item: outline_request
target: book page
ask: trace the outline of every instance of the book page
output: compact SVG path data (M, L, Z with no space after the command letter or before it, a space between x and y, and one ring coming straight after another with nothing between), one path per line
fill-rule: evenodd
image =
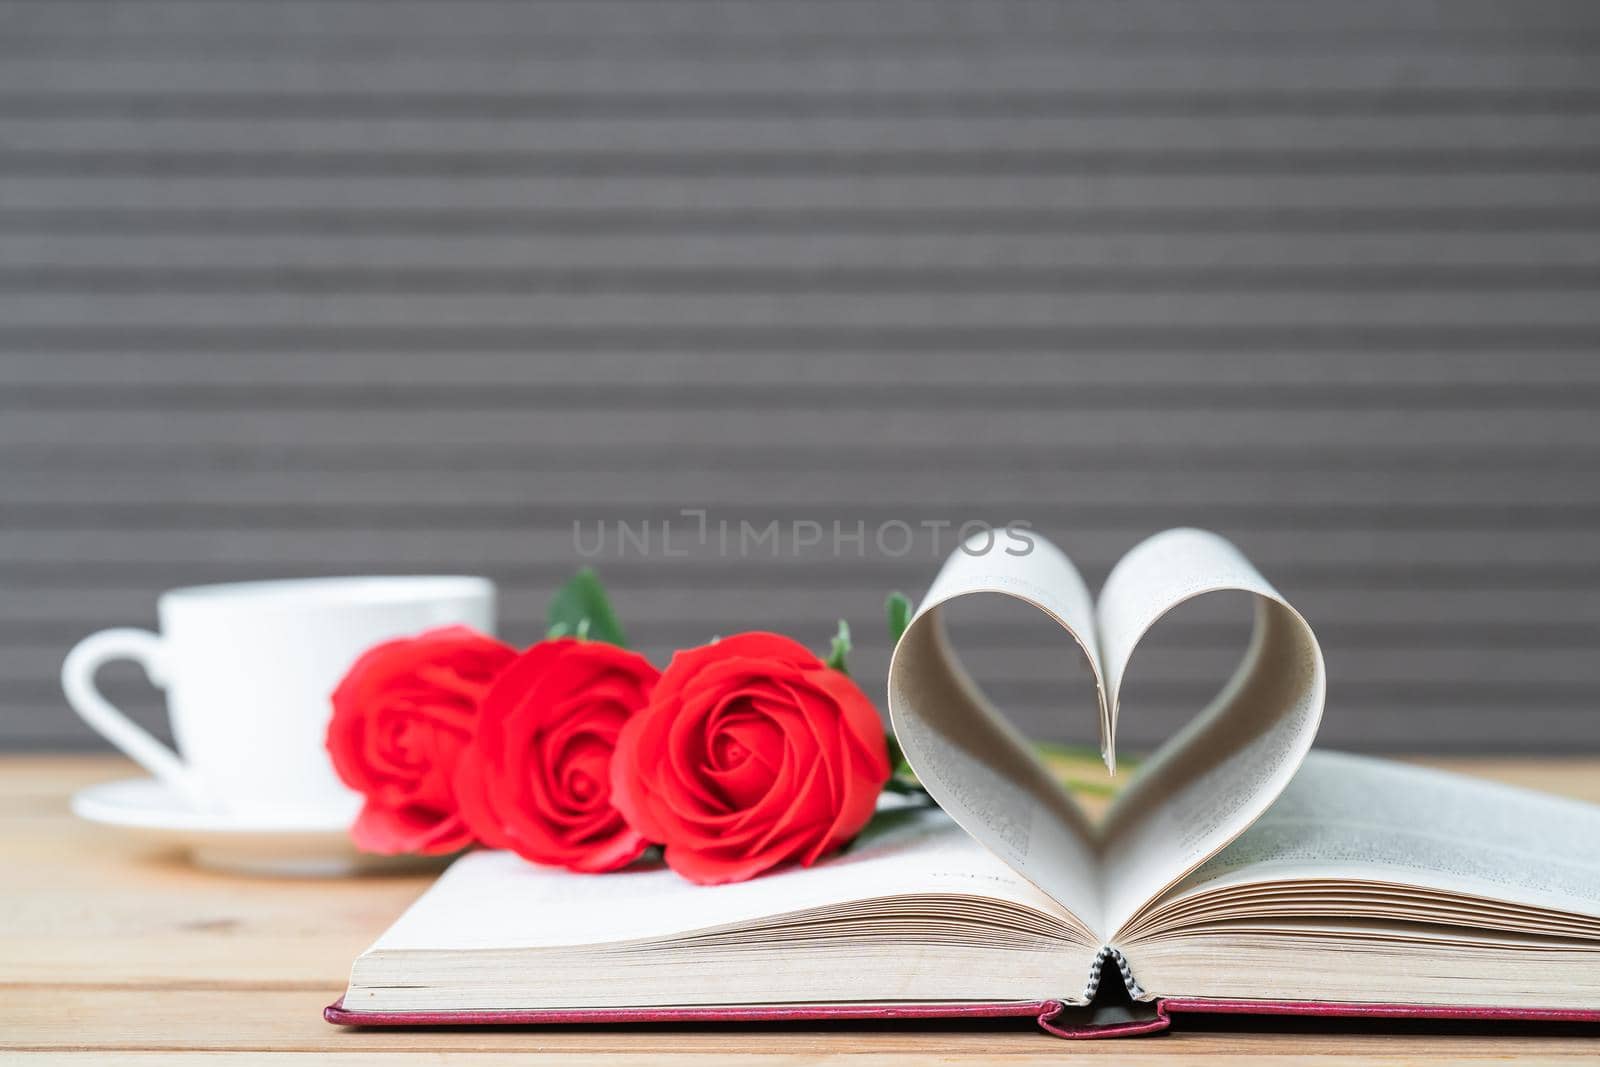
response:
M1159 996L1257 1000L1328 1001L1494 1008L1591 1009L1600 1001L1600 948L1592 943L1470 929L1366 921L1277 919L1270 921L1219 924L1140 942L1129 949L1130 964L1142 986Z
M1282 797L1241 837L1168 894L1168 900L1227 886L1262 881L1322 879L1380 882L1600 917L1600 807L1440 771L1338 753L1313 752Z
M1244 832L1287 786L1309 750L1321 718L1325 693L1325 671L1320 647L1307 623L1229 542L1204 530L1176 529L1153 536L1130 551L1112 571L1097 603L1098 635L1107 687L1113 745L1118 716L1120 687L1140 637L1164 615L1191 598L1216 591L1245 591L1256 596L1255 627L1251 643L1232 679L1205 710L1160 749L1111 808L1102 835L1108 930L1117 928L1139 908Z
M953 599L974 595L1004 595L1030 603L1056 619L1081 646L1093 666L1099 658L1090 596L1079 574L1063 553L1037 536L1032 551L1022 556L1000 549L992 536L980 552L978 538L957 550L944 565L895 650L890 666L888 702L895 735L922 784L959 825L1018 873L1077 915L1091 929L1100 930L1102 904L1092 828L1070 797L1035 756L1028 743L987 700L962 667L944 633L938 610ZM1099 698L1102 738L1109 738L1109 720Z
M942 813L932 809L907 812L887 829L868 829L847 852L810 868L788 868L745 882L716 886L694 885L664 867L636 867L598 877L533 865L508 852L477 851L461 858L368 950L489 950L611 944L670 938L753 923L783 915L899 895L953 894L999 900L1067 921L1061 908L970 839Z

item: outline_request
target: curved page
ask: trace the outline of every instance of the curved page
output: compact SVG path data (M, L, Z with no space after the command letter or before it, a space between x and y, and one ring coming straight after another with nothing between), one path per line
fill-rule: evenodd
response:
M1311 627L1231 544L1211 532L1178 528L1153 536L1129 552L1109 575L1096 608L1114 739L1119 689L1140 638L1155 622L1185 601L1216 591L1242 591L1255 595L1255 627L1249 648L1233 677L1206 709L1159 749L1109 811L1103 833L1108 931L1114 931L1137 909L1227 845L1253 823L1286 788L1311 746L1322 715L1326 690L1323 656Z
M1094 611L1081 578L1064 555L1037 535L1033 553L1023 556L965 546L947 561L895 651L888 680L891 720L908 760L936 800L974 837L1107 939L1128 916L1241 834L1285 788L1311 745L1321 716L1326 685L1320 649L1308 625L1230 543L1203 530L1179 529L1154 536L1132 550L1114 569ZM1114 769L1118 694L1139 638L1161 617L1192 597L1225 590L1251 592L1257 599L1255 632L1238 671L1216 699L1157 753L1096 830L961 667L939 623L939 606L961 596L998 593L1031 603L1053 617L1081 644L1096 672L1102 738L1108 766Z
M938 615L941 605L964 595L999 594L1026 601L1053 617L1077 640L1097 672L1099 657L1090 595L1077 571L1063 553L1037 536L1032 551L1021 557L996 548L991 537L988 552L974 553L975 541L951 554L896 647L890 665L888 701L893 728L909 763L932 796L970 835L1099 934L1102 902L1092 828L1078 807L1034 755L1026 740L990 705L951 651ZM1109 718L1101 700L1102 737L1108 736Z

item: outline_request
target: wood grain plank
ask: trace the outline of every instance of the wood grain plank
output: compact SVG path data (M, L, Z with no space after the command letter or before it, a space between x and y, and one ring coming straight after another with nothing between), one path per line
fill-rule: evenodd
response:
M107 235L218 234L268 237L282 234L393 235L533 235L571 237L642 233L661 235L768 235L851 234L897 236L913 231L934 234L986 234L992 239L1030 233L1061 235L1253 233L1277 232L1307 235L1390 232L1525 233L1547 239L1553 234L1591 232L1600 222L1593 206L1543 206L1537 203L1504 203L1471 208L1419 204L1404 208L1238 206L1227 208L1183 207L1105 208L949 207L933 210L876 206L721 208L713 201L670 207L541 208L537 204L496 208L459 204L441 207L373 208L352 202L339 206L170 206L150 208L87 204L72 208L0 208L0 229L9 234Z
M980 118L913 114L893 118L848 113L785 123L746 117L591 118L483 117L469 115L442 120L406 116L376 122L339 117L257 118L245 122L203 116L143 118L137 122L101 117L0 117L0 148L7 165L26 164L37 154L81 152L136 156L154 153L286 153L297 156L369 154L379 159L425 152L465 160L535 150L541 153L764 152L788 153L1023 152L1054 148L1106 153L1148 152L1182 158L1188 153L1346 151L1360 156L1376 152L1486 152L1593 149L1600 140L1600 114L1551 112L1526 114L1478 113L1415 115L1382 112L1356 115L1289 114L1247 115L993 115ZM35 67L61 68L61 58L36 60Z
M1044 410L1000 413L958 408L928 419L922 411L835 408L817 411L726 410L715 414L652 409L611 413L601 421L589 411L550 411L535 419L513 410L413 412L351 411L113 411L70 422L49 411L10 411L0 423L0 445L176 445L198 448L246 442L258 447L323 445L414 446L424 423L431 438L450 444L559 451L597 440L613 445L734 449L752 440L769 447L804 447L823 439L838 449L892 443L902 448L945 447L956 441L981 441L997 452L1011 446L1093 447L1131 434L1126 412L1076 412L1070 420ZM1486 421L1481 412L1466 410L1263 411L1235 410L1224 420L1205 410L1159 412L1139 419L1141 440L1161 446L1202 439L1216 446L1273 448L1283 444L1327 448L1352 440L1404 440L1413 447L1481 446ZM1593 448L1595 423L1591 411L1552 409L1507 426L1522 446ZM1037 500L1023 509L1044 525L1062 503ZM709 508L738 503L736 498L693 500ZM1390 502L1397 518L1415 507L1401 498ZM1366 513L1344 519L1377 526ZM48 524L40 510L27 525Z
M190 210L337 209L433 211L444 210L642 211L715 210L722 213L744 211L1000 211L1296 210L1329 212L1410 210L1593 209L1597 194L1591 173L1545 173L1532 180L1528 174L1341 174L1171 175L1126 175L1111 183L1095 174L948 176L762 176L610 177L602 183L586 177L304 177L64 176L7 179L5 206L10 210Z
M291 30L339 36L401 31L421 37L468 33L485 36L504 31L511 20L541 32L624 36L689 33L736 38L817 32L819 10L833 31L877 38L913 33L949 35L985 31L1023 37L1045 31L1157 31L1173 33L1220 29L1313 36L1331 31L1434 33L1442 25L1485 31L1566 30L1594 27L1597 17L1589 6L1564 0L1427 0L1399 5L1376 0L1356 0L1340 5L1265 2L1258 0L1211 0L1203 7L1174 0L1135 0L1109 8L1092 2L1041 0L921 3L914 0L875 0L869 3L743 4L714 0L678 0L670 5L638 0L608 2L606 20L597 21L587 0L548 0L532 6L509 0L468 0L443 11L427 0L402 0L386 5L382 23L374 23L370 4L355 0L287 0L270 13L241 0L205 5L203 17L185 0L150 0L132 6L118 0L85 0L64 4L11 2L23 30L75 30L91 34L171 33L204 25L238 34Z
M232 350L222 359L216 350L142 344L133 336L106 350L48 351L13 345L0 365L0 382L13 386L82 387L85 397L113 387L232 387L271 395L275 387L351 398L353 387L406 389L430 387L535 389L608 386L621 398L660 388L662 400L703 387L762 389L771 396L835 386L841 404L858 391L887 406L922 389L965 387L1021 393L1033 386L1085 388L1101 404L1117 404L1119 395L1172 395L1197 386L1279 391L1279 397L1340 392L1379 399L1391 390L1416 403L1430 386L1458 402L1500 386L1600 386L1600 363L1588 347L1541 351L1514 341L1499 349L1325 347L1290 343L1264 350L1220 347L1203 351L1183 345L1042 351L995 346L976 359L972 351L933 347L910 351L867 347L715 350L690 346L658 350L549 348L491 351L451 350L447 361L436 351L374 351L324 346ZM1147 442L1134 438L1085 446L1045 443L1026 454L1006 453L1006 462L1035 466L1046 456L1052 466L1076 461L1100 469L1114 465L1176 463L1185 457L1272 460L1299 467L1342 456L1380 469L1403 465L1419 451L1411 441L1345 440L1315 451L1291 440L1269 455L1244 450L1225 452L1206 439L1152 457ZM736 454L714 455L728 464L749 453L773 463L826 453L828 442L817 440L794 452L752 441ZM1481 441L1468 456L1474 467L1519 456L1518 441L1498 441L1491 447ZM984 459L983 451L946 445L921 454L943 465ZM462 446L447 440L411 441L404 456L460 454ZM169 446L166 462L205 462L214 456ZM583 451L613 456L619 449L602 439ZM473 453L473 464L493 463L494 451ZM884 455L893 444L888 442L855 454ZM1547 452L1540 462L1558 465L1563 452ZM1435 464L1463 454L1426 453ZM583 454L567 454L562 463L582 462ZM97 458L112 461L117 451L108 449Z
M180 571L193 566L192 581L229 581L236 567L246 578L382 568L400 572L459 570L470 566L534 591L555 567L564 572L585 557L575 549L570 518L585 520L583 552L593 551L593 514L568 516L569 522L545 530L527 525L463 531L384 527L339 530L146 528L143 531L107 526L11 529L0 539L0 562L11 574L37 563L41 568L41 583L80 563L87 574L123 562ZM1496 569L1505 565L1513 581L1521 569L1543 562L1584 567L1591 535L1583 527L1375 530L1366 527L1260 531L1221 527L1269 575L1294 588L1286 578L1344 564L1393 581L1398 569L1432 562L1442 566L1483 568L1483 585L1494 586ZM931 532L896 559L877 553L870 545L871 559L844 550L835 564L841 582L849 576L865 583L874 578L920 592L950 549L947 537L936 548ZM1153 527L1037 524L1037 528L1064 547L1094 582ZM630 588L681 587L693 583L697 572L679 562L618 547L614 526L608 527L607 552L586 558L608 575L615 568ZM771 592L795 584L784 580L782 567L816 556L771 560L770 545L739 552L737 540L729 541L735 568L746 581L772 583ZM135 595L164 587L163 581L108 583L106 593L123 599L105 602L106 611L147 610ZM760 526L767 518L736 508L708 513L714 531L726 519L736 539L740 520ZM932 522L972 518L964 509L919 511L910 518ZM1319 620L1326 625L1382 628L1387 620L1377 617ZM1184 511L1156 517L1186 522ZM841 512L839 518L854 521L863 516ZM92 600L76 606L92 610Z
M1600 260L1593 232L1580 229L1532 243L1526 232L1478 233L1356 232L1308 242L1303 233L1089 234L1065 242L1059 233L997 234L976 241L973 234L749 234L734 242L725 234L559 234L534 242L525 233L444 235L348 234L333 228L327 233L261 234L245 242L236 233L10 234L0 252L8 289L21 286L23 269L40 271L43 284L99 289L138 284L200 287L199 270L224 270L215 288L381 285L464 289L495 286L624 288L656 285L736 284L723 271L758 270L756 280L771 287L855 283L865 286L1052 285L1064 291L1089 286L1139 288L1270 285L1260 272L1283 269L1295 284L1337 287L1358 284L1361 270L1392 282L1432 278L1435 285L1466 284L1477 275L1515 286L1519 278L1547 270L1553 287ZM1214 284L1201 275L1220 271Z
M288 1050L300 1051L537 1052L546 1056L619 1055L662 1062L721 1056L782 1062L815 1062L832 1054L886 1053L913 1062L1035 1057L1057 1060L1065 1053L1054 1038L1026 1031L1027 1022L1004 1027L916 1026L788 1026L704 1028L646 1027L625 1030L571 1027L530 1030L485 1028L454 1031L336 1031L321 1020L318 992L274 992L25 990L8 994L24 1025L0 1039L0 1048L220 1052ZM1181 1033L1161 1038L1159 1048L1143 1049L1102 1042L1073 1044L1072 1057L1123 1062L1169 1062L1173 1055L1259 1057L1268 1064L1285 1051L1318 1059L1390 1057L1392 1062L1525 1056L1580 1061L1594 1054L1594 1037L1450 1032L1447 1028L1408 1034L1363 1032L1334 1031L1286 1036L1268 1033Z
M646 479L635 471L460 471L447 480L424 479L406 471L370 471L359 477L309 483L302 471L153 471L134 479L125 472L34 470L0 470L0 493L9 508L42 510L91 501L110 516L120 507L155 502L181 506L362 506L477 507L526 500L569 510L573 519L612 511L621 499L637 514L673 514L695 501L721 498L754 515L768 508L814 507L822 518L847 515L854 509L881 511L885 502L883 472L828 469L790 472L776 485L770 470L663 470ZM908 470L895 478L895 498L908 513L919 507L940 513L1007 514L1030 498L1042 501L1072 500L1080 508L1132 506L1158 498L1172 508L1235 507L1258 503L1264 495L1283 509L1344 505L1359 509L1390 505L1400 498L1417 507L1493 504L1510 508L1565 503L1579 509L1600 502L1600 485L1573 479L1571 470L1525 471L1491 477L1472 468L1443 471L1333 471L1310 477L1295 468L1261 471L1058 471L1006 472L999 455L992 478L959 478L939 469ZM1568 384L1567 395L1545 394L1536 403L1508 404L1516 414L1572 408L1588 414L1600 397ZM482 403L531 413L567 407L559 397L536 398L532 390L498 405L481 392ZM70 417L114 407L108 398L40 405ZM690 394L685 409L725 413L745 405L737 394L722 402L714 393L704 402ZM1068 389L1053 398L1042 388L1039 405L1063 414L1081 410ZM150 403L150 411L232 408L201 393L192 404ZM358 399L309 395L308 405L344 410L368 406ZM237 411L295 410L296 404L253 403L249 393L240 393ZM425 390L396 409L440 413ZM1204 391L1187 401L1178 389L1166 400L1218 411L1232 404L1208 405ZM702 556L696 535L677 538L684 557ZM816 393L802 393L782 406L806 411ZM1483 421L1510 423L1516 415L1490 409ZM30 408L28 389L0 408ZM607 397L595 396L596 418L609 414ZM1407 560L1392 559L1376 565L1383 574ZM131 409L140 399L136 388L120 406ZM930 419L951 405L927 404ZM1347 405L1335 397L1325 406L1336 410ZM944 548L957 542L953 528Z
M694 344L693 338L740 330L777 337L792 331L791 347L803 347L818 323L830 323L826 333L949 332L981 342L988 332L997 345L1012 333L1060 331L1060 345L1103 332L1135 338L1185 331L1264 332L1281 342L1296 330L1339 332L1355 323L1381 337L1385 330L1448 336L1478 329L1558 336L1567 331L1591 340L1600 334L1600 309L1557 288L1549 291L1375 293L1371 292L1174 292L1155 301L1140 293L952 293L933 291L876 294L834 293L526 293L336 294L216 293L201 301L175 301L164 295L80 292L0 295L6 341L91 336L97 331L205 332L271 333L281 323L303 332L457 330L465 337L500 331L524 331L526 344L554 341L564 330L601 338L648 332Z
M1404 100L1406 93L1502 93L1600 89L1600 74L1584 56L1423 54L1409 57L1279 56L1265 51L1224 64L1205 56L1086 55L1066 65L1049 56L1017 55L998 65L982 55L835 59L818 57L704 60L644 60L624 65L585 55L545 58L535 65L493 55L471 63L413 55L327 62L279 56L260 61L217 60L200 51L183 62L106 58L89 64L20 56L0 67L0 110L13 114L35 105L48 114L51 99L102 99L113 114L137 109L141 99L175 100L194 93L202 113L216 102L257 94L267 99L324 98L337 113L339 99L471 96L528 100L544 109L581 111L585 104L649 113L676 100L735 104L742 99L784 106L814 98L833 101L926 98L908 110L939 113L943 101L1022 94L1058 94L1069 110L1077 93L1114 111L1136 111L1143 100L1168 100L1168 107L1196 108L1210 97L1271 94L1279 110L1300 98L1380 90ZM849 5L828 5L834 18Z
M255 880L205 873L76 822L65 811L65 796L81 784L128 774L129 764L108 758L0 758L0 836L14 861L0 907L9 952L0 958L0 1046L9 1058L118 1063L243 1053L242 1062L289 1062L292 1054L332 1055L330 1062L356 1064L382 1052L386 1062L451 1062L458 1056L573 1058L587 1053L653 1062L729 1058L815 1062L870 1052L906 1062L1060 1056L1062 1047L1025 1026L888 1025L695 1028L691 1027L351 1031L326 1026L319 1009L341 989L349 958L422 888L422 878L339 881ZM1328 1026L1187 1029L1147 1045L1074 1045L1073 1054L1135 1062L1178 1055L1247 1057L1262 1063L1318 1061L1357 1056L1368 1063L1530 1057L1543 1060L1592 1058L1596 1039L1583 1032L1434 1026ZM1475 760L1434 764L1600 801L1600 778L1589 761Z

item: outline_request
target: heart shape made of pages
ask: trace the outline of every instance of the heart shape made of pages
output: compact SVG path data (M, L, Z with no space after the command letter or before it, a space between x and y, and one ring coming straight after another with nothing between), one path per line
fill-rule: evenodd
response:
M912 768L934 799L975 839L1068 909L1109 944L1139 911L1245 831L1283 791L1309 751L1321 719L1327 686L1322 651L1309 625L1230 542L1205 530L1175 529L1148 538L1116 563L1096 603L1072 563L1057 547L1030 531L1033 550L1019 556L995 538L975 538L948 559L894 650L889 673L888 702L894 731ZM1002 595L1028 602L1059 622L1083 649L1095 676L1103 755L1114 772L1118 697L1127 666L1142 635L1180 603L1223 590L1248 592L1255 601L1253 636L1235 673L1209 705L1157 750L1098 824L1090 820L963 669L944 631L939 609L960 596Z

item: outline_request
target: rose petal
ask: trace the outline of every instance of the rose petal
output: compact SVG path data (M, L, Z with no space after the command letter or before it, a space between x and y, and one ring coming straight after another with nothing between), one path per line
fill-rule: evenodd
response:
M472 844L472 835L458 816L426 812L412 808L387 808L368 803L362 808L351 828L351 839L360 850L383 855L414 854L428 855L455 852Z
M384 851L450 851L467 843L454 796L455 770L465 748L485 682L516 656L512 648L463 626L455 626L378 644L357 658L331 696L333 711L325 739L330 757L342 780L366 796L364 812L354 830L367 844Z
M539 642L502 673L483 700L482 721L464 760L477 764L477 781L462 777L462 787L475 790L462 807L475 826L486 819L495 824L486 837L536 862L589 871L610 870L633 861L649 844L616 805L612 782L627 721L638 720L659 674L643 657L614 646L568 638Z

